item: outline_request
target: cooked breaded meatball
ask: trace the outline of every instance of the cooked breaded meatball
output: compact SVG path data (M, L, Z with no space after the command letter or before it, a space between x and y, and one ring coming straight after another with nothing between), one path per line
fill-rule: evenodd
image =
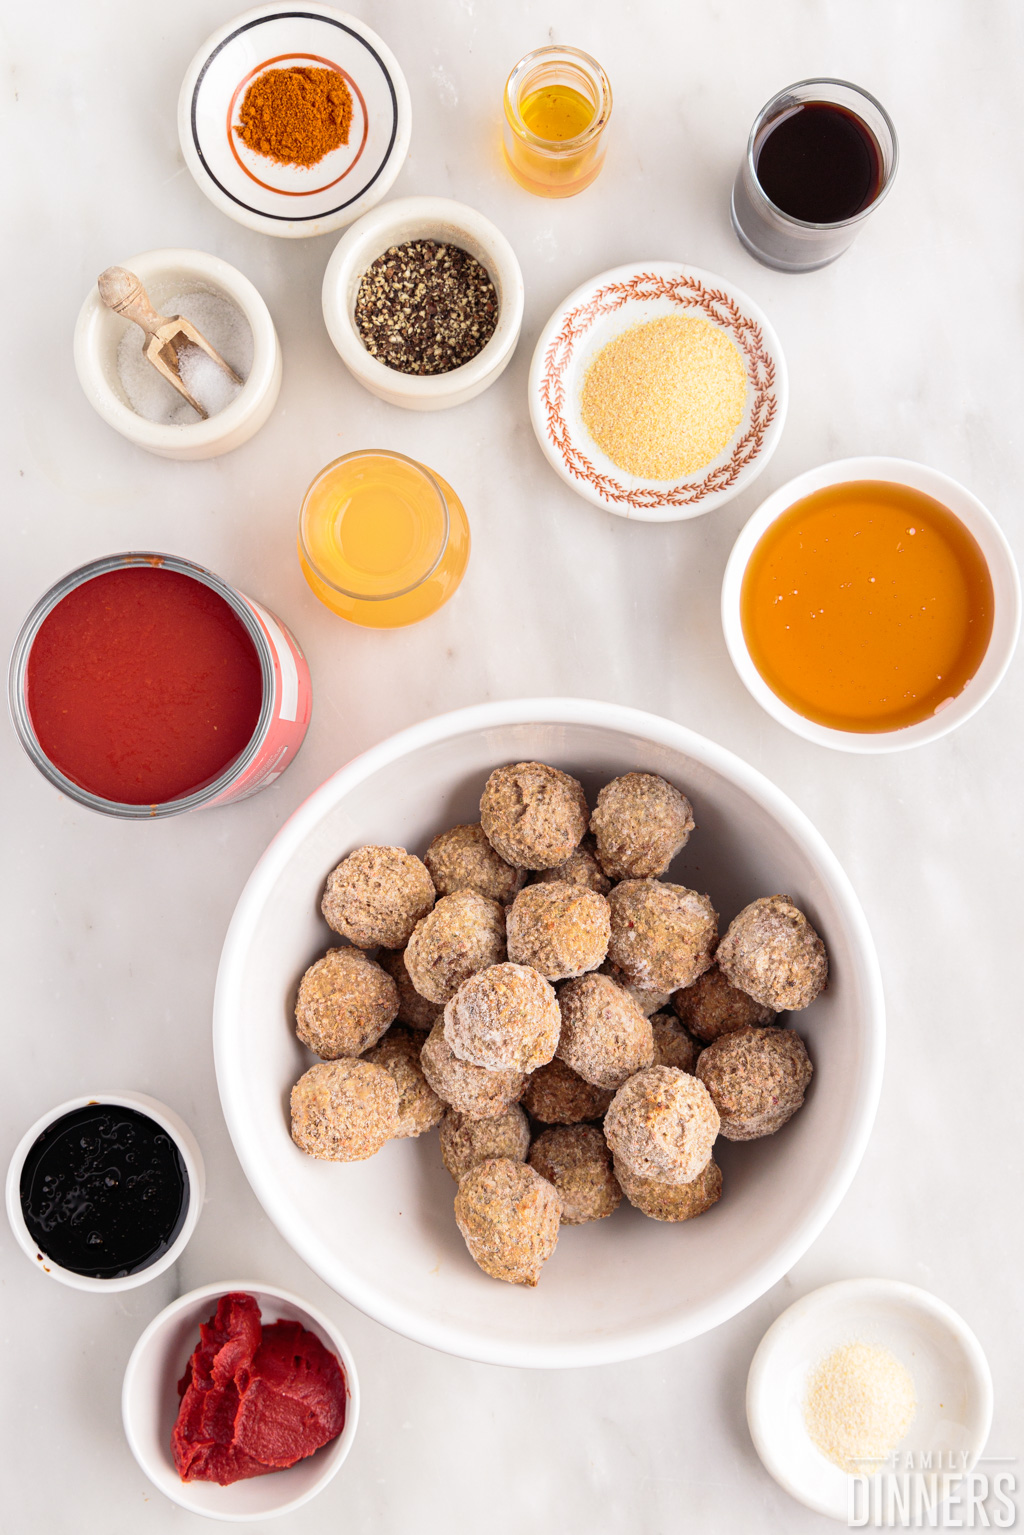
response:
M683 1184L674 1184L638 1176L619 1160L614 1160L614 1170L622 1190L631 1204L645 1215L660 1221L675 1222L691 1219L704 1213L721 1197L722 1173L712 1156L703 1170L693 1181Z
M808 920L787 895L775 895L753 901L732 920L716 954L717 963L728 980L764 1006L779 1011L804 1009L826 986L828 967L825 945Z
M463 1060L454 1055L446 1041L443 1020L438 1020L430 1032L421 1050L420 1064L427 1081L443 1102L473 1120L493 1118L503 1113L521 1094L525 1079L523 1072L513 1070L499 1071L486 1070Z
M607 975L614 980L628 992L645 1016L650 1017L655 1013L663 1010L669 1005L671 998L670 992L649 989L631 984L620 967L606 960L598 972Z
M423 1035L395 1025L366 1056L367 1060L389 1071L395 1082L399 1096L397 1115L391 1138L396 1139L417 1137L440 1123L446 1107L426 1081L420 1062Z
M418 1030L428 1031L442 1014L444 1008L429 1001L417 992L408 973L405 958L405 950L389 950L381 949L377 956L378 963L385 969L395 982L398 993L398 1004L397 1021Z
M582 886L606 897L611 888L611 881L605 874L597 860L594 839L587 835L565 862L535 873L531 879L531 883L548 883L559 881Z
M718 966L714 965L689 986L673 994L672 1008L694 1036L704 1043L710 1043L721 1035L744 1026L764 1026L774 1021L776 1014L771 1008L765 1007L729 982Z
M536 1286L542 1267L557 1245L561 1207L556 1189L528 1165L505 1158L484 1160L461 1179L455 1199L455 1218L473 1259L487 1275L507 1282Z
M536 970L524 965L506 963L490 967L467 980L447 1005L444 1014L444 1036L457 1058L489 1071L529 1072L546 1063L554 1055L562 1020L554 990Z
M712 964L717 940L717 914L708 898L683 886L648 879L624 881L614 887L608 899L611 910L611 935L607 957L623 971L630 984L652 990L671 992L692 982Z
M590 1125L578 1124L544 1130L530 1146L528 1164L555 1187L561 1201L561 1225L580 1225L610 1216L621 1202L622 1192L613 1171L611 1154L600 1129Z
M722 1137L734 1141L743 1141L774 1134L801 1106L814 1069L801 1038L791 1029L747 1026L723 1035L700 1053L695 1073L708 1089L720 1116Z
M611 880L657 877L665 873L673 859L686 843L695 825L690 802L681 792L663 778L649 773L631 772L604 786L599 793L590 824L596 840L598 861Z
M328 878L321 906L323 916L331 927L362 949L380 946L391 949L402 948L408 941L416 924L434 905L435 892L429 874L421 861L401 848L386 846L366 846L355 850L334 869Z
M534 1119L549 1125L569 1125L602 1118L613 1098L613 1090L600 1088L586 1081L556 1055L552 1061L539 1068L528 1077L521 1102Z
M525 1162L530 1144L530 1129L525 1113L518 1105L513 1104L501 1114L489 1119L473 1120L450 1108L441 1122L440 1141L442 1159L447 1170L458 1183L472 1167L488 1159L501 1158Z
M531 870L544 869L565 862L586 833L589 817L585 794L580 784L566 773L541 763L527 762L497 768L487 780L480 803L481 822L485 835L500 857L517 868Z
M393 1134L398 1114L399 1093L392 1075L381 1066L363 1060L341 1059L314 1064L297 1082L291 1092L291 1136L296 1145L313 1158L335 1161L363 1160L375 1154Z
M659 1011L650 1018L654 1041L654 1064L675 1067L693 1074L700 1047L675 1016Z
M560 881L529 886L519 893L509 910L507 923L509 958L515 963L531 966L550 981L579 976L597 967L604 960L610 936L610 914L607 899L588 888Z
M653 1066L632 1076L617 1092L604 1120L604 1133L616 1159L640 1177L681 1184L692 1182L706 1167L719 1129L719 1115L704 1082L675 1067Z
M438 895L445 896L463 889L470 889L487 898L508 905L526 882L526 870L514 868L503 860L489 843L480 823L459 825L437 835L429 845L424 860Z
M359 1056L383 1036L398 1012L398 992L393 979L360 949L347 947L333 949L307 969L300 982L295 1013L297 1034L300 1040L323 1059Z
M654 1057L653 1035L650 1023L626 991L607 976L589 974L567 982L560 990L558 1000L561 1016L561 1032L556 1054L589 1083L602 1088L618 1088L637 1071L652 1064Z
M439 899L431 911L418 922L405 951L405 964L415 989L430 1001L439 1004L448 1002L464 981L479 971L504 961L506 957L505 910L500 904L467 888Z

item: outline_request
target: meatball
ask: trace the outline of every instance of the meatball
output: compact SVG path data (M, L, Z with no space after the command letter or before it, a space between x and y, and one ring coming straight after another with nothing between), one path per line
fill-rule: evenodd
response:
M606 874L613 880L656 877L665 873L673 859L686 843L695 824L690 803L682 793L661 777L647 773L631 772L609 783L599 792L590 825L596 840L598 859Z
M461 1060L489 1071L529 1072L549 1061L555 1053L561 1022L555 990L535 970L523 965L504 963L481 972L464 982L444 1012L444 1036L451 1050Z
M533 1118L545 1124L569 1125L603 1117L613 1097L613 1090L597 1087L586 1081L556 1055L552 1061L538 1069L528 1077L521 1102Z
M578 1124L545 1130L534 1141L529 1151L528 1164L555 1187L561 1201L561 1225L579 1225L611 1216L621 1201L622 1191L613 1172L611 1155L601 1130L593 1126Z
M651 1025L627 992L608 977L597 974L589 974L568 982L560 990L558 1000L561 1016L561 1033L556 1054L588 1082L602 1088L618 1088L636 1072L653 1064L654 1050Z
M651 1017L654 1013L664 1010L670 1003L672 993L640 987L630 983L620 967L607 960L600 968L600 973L609 976L627 991L645 1016Z
M672 991L690 984L712 964L717 940L717 914L708 898L682 886L647 879L623 881L613 889L608 899L611 909L611 936L607 956L623 970L629 983L649 990Z
M513 1104L501 1114L489 1119L472 1120L450 1108L441 1122L440 1139L442 1159L446 1168L457 1183L477 1164L488 1159L502 1158L520 1162L525 1162L530 1143L530 1131L526 1115L518 1105Z
M672 998L672 1007L691 1032L702 1042L709 1043L724 1034L744 1026L770 1024L777 1016L772 1009L764 1006L729 982L718 966L714 965L689 986L675 993Z
M653 1014L650 1020L653 1034L654 1046L654 1064L677 1068L693 1074L699 1052L697 1044L675 1016L664 1012Z
M565 881L529 885L516 898L508 913L508 936L509 958L516 963L531 966L550 981L578 976L596 968L604 960L610 936L610 914L607 900L592 890Z
M463 982L476 972L506 960L505 909L498 903L466 888L441 898L429 913L418 922L405 951L405 964L415 989L430 1002L443 1004L450 1000Z
M297 1034L300 1040L323 1059L359 1056L382 1037L398 1012L398 991L393 979L377 964L358 948L334 948L307 969L300 983L295 1012Z
M427 850L424 861L439 896L449 895L459 890L468 889L505 905L510 903L526 881L526 871L514 868L503 860L489 843L480 823L457 825L434 838Z
M604 1119L605 1135L616 1159L639 1176L677 1184L692 1182L706 1167L719 1129L719 1115L705 1083L677 1068L654 1066L635 1074L619 1089Z
M446 1107L426 1081L420 1062L420 1055L423 1039L407 1029L399 1026L391 1029L381 1042L368 1053L367 1060L386 1069L391 1075L398 1091L398 1105L396 1121L391 1135L392 1139L417 1137L440 1123Z
M428 1001L417 992L408 973L405 957L405 950L381 950L377 957L378 963L390 974L396 985L398 994L398 1004L397 1021L418 1030L428 1031L443 1012L443 1007Z
M800 1036L790 1029L745 1027L722 1036L700 1053L695 1073L711 1095L720 1116L722 1137L734 1141L750 1140L773 1134L802 1106L813 1067Z
M566 773L540 763L528 762L497 768L487 780L480 803L481 822L485 835L500 857L518 869L539 870L563 863L578 845L587 829L589 814L582 786Z
M596 857L594 839L587 835L565 862L535 873L532 877L532 883L547 883L558 881L585 887L602 896L607 896L611 888L611 881L605 874Z
M542 1267L557 1245L561 1209L559 1196L551 1184L526 1164L503 1157L482 1161L461 1179L455 1199L455 1218L473 1259L487 1275L512 1283L536 1286Z
M502 1071L486 1070L462 1060L453 1054L445 1038L443 1020L437 1020L422 1047L420 1062L426 1080L443 1102L474 1121L493 1118L503 1113L521 1094L525 1078L522 1072L512 1070Z
M416 924L433 907L435 892L429 874L421 861L401 848L386 846L368 846L357 849L340 863L329 875L321 906L323 916L331 927L362 949L380 946L392 949L404 947Z
M375 1154L393 1134L398 1114L399 1093L391 1073L381 1066L363 1060L342 1059L315 1064L298 1081L291 1091L291 1136L298 1147L312 1157L333 1161L361 1161Z
M617 1158L614 1162L614 1171L622 1189L631 1204L645 1215L660 1221L675 1222L691 1219L704 1213L721 1197L722 1181L721 1171L713 1157L694 1181L683 1184L673 1184L654 1179L639 1177Z
M828 965L824 943L801 911L783 894L754 900L733 919L718 949L717 962L727 979L761 1004L776 1011L799 1010L809 1005L826 985Z

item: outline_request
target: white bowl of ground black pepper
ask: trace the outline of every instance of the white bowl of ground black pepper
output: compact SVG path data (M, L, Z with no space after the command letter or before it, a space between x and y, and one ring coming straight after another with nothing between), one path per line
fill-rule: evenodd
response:
M390 403L410 409L434 411L467 402L487 388L502 374L515 349L522 321L524 294L522 274L513 248L493 223L469 206L446 198L414 197L383 204L358 220L340 240L325 271L322 306L328 332L347 369L367 390Z

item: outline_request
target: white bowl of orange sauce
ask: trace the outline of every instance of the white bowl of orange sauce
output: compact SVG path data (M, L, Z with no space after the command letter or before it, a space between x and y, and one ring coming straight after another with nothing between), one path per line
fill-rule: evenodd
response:
M1021 623L1021 585L1010 547L993 515L961 484L931 467L896 458L864 457L838 461L800 474L765 500L741 531L727 564L722 591L722 626L733 663L749 692L773 718L808 741L862 754L896 751L936 740L969 719L992 695L1012 659Z

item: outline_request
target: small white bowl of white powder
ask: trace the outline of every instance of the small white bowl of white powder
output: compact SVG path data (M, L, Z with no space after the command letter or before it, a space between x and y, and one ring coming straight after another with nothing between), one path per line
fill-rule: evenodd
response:
M747 1385L747 1418L754 1445L768 1472L795 1498L816 1511L839 1520L870 1523L878 1509L884 1515L891 1501L942 1499L944 1475L948 1492L955 1491L956 1479L972 1471L988 1437L992 1413L992 1385L989 1365L974 1333L949 1306L924 1290L889 1279L857 1279L828 1285L809 1294L782 1313L765 1334L752 1360Z
M74 349L76 368L85 394L102 418L130 441L160 456L182 459L203 459L223 454L249 440L267 420L277 400L282 376L281 348L268 308L253 284L236 269L216 256L193 250L165 249L140 254L119 263L139 277L155 310L166 316L188 318L242 379L240 387L197 347L184 348L180 356L181 378L208 414L204 421L143 356L144 335L140 328L105 307L95 287L84 303L76 325Z

